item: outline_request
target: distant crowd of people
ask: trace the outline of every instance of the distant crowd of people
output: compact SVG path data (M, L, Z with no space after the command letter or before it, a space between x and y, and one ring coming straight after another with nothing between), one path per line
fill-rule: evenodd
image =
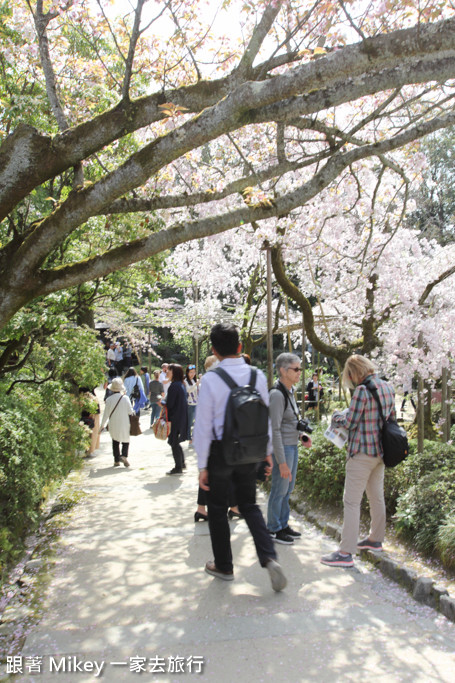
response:
M130 415L138 414L142 408L150 408L150 426L160 419L170 421L168 440L175 464L166 474L173 476L184 474L186 466L183 441L196 451L199 470L199 484L194 522L208 522L214 559L205 566L205 572L227 582L235 578L230 540L229 519L244 518L253 537L260 565L268 571L273 589L280 592L288 583L277 556L275 544L291 545L301 537L301 532L290 525L290 497L296 482L299 445L311 446L311 439L305 431L307 423L302 420L296 398L295 387L301 380L301 359L293 353L281 353L276 360L277 380L269 392L265 375L251 364L250 358L242 353L237 327L226 323L213 326L210 337L213 355L206 359L204 376L198 375L194 363L183 367L176 363L163 363L150 379L147 367L141 367L139 375L129 362L121 344L111 344L107 353L108 377L105 394L105 407L99 430L108 427L112 442L114 465L129 467ZM374 365L366 358L353 355L346 361L342 382L353 391L350 408L334 416L335 421L348 430L348 439L344 501L344 521L340 548L320 560L323 564L339 567L351 567L356 548L381 550L385 532L384 473L378 406L364 384L376 388L385 418L394 417L395 401L392 386L378 377ZM233 421L234 407L241 406L239 396L246 387L259 412L262 405L266 411L266 434L261 434L255 417L251 420L254 433L244 438L239 418ZM369 537L358 543L361 499L365 490L370 501L371 527ZM271 476L266 522L256 502L256 481ZM315 373L307 386L309 408L315 408L324 395L319 373ZM238 460L232 460L232 443L237 450Z

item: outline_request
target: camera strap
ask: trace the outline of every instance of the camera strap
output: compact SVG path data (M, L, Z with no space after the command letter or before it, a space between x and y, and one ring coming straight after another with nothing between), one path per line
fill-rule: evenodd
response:
M288 402L290 403L293 413L299 421L301 417L296 410L295 404L295 397L293 402L291 400L291 396L287 390L281 382L278 379L272 388L272 389L276 389L280 391L283 395L285 400L285 406L284 410L286 410Z

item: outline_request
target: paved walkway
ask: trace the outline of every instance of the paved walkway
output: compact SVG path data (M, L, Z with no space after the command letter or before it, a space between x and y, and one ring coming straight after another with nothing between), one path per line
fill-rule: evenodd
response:
M90 683L101 678L109 683L143 681L154 682L204 680L222 683L324 681L414 681L412 683L455 680L455 626L430 608L417 604L405 591L360 560L352 571L321 566L319 556L333 549L334 543L298 516L292 522L303 530L303 538L292 546L279 546L280 559L290 583L279 595L271 590L268 573L259 566L244 520L231 524L235 567L235 582L224 582L206 575L202 568L211 555L207 523L192 523L197 492L195 452L187 451L188 470L182 477L169 477L164 473L173 465L170 448L147 431L131 440L131 468L113 468L110 436L103 432L101 448L96 457L87 461L81 480L86 495L78 504L57 544L58 553L44 603L38 607L43 618L29 630L16 665L24 670L10 679L16 681ZM142 427L146 431L149 415L142 416ZM42 657L41 672L36 661L34 657Z

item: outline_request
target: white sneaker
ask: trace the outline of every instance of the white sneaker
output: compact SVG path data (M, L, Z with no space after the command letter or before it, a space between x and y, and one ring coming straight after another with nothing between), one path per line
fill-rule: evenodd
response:
M273 590L277 592L281 591L285 588L287 584L287 580L283 572L281 565L277 561L270 559L266 566L266 568L269 573Z

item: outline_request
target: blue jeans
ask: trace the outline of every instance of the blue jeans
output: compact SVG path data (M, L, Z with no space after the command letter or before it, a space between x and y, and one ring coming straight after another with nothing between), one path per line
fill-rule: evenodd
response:
M150 415L151 421L151 425L154 425L153 424L159 416L161 411L161 407L159 404L155 403L151 403L151 417Z
M191 432L195 417L196 407L196 405L189 405L188 403L188 432L187 434L188 440L192 440Z
M267 527L272 532L276 532L287 527L289 519L290 511L289 498L294 488L296 476L298 460L298 445L284 445L284 451L286 462L292 474L292 479L290 481L281 477L279 467L274 455L272 456L273 460L273 464L271 484L271 488L269 496L267 514Z

